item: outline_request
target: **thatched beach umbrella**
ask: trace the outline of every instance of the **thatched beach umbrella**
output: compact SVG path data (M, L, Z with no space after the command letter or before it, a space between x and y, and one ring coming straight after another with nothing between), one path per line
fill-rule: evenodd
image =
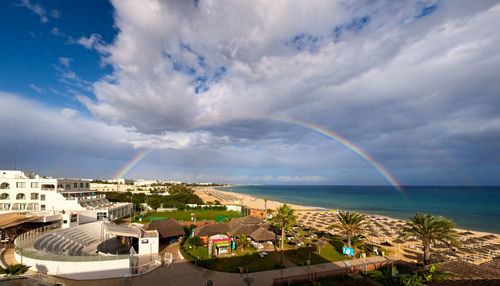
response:
M400 243L405 243L405 241L399 238L398 238L394 240L393 239L393 243L402 244Z
M301 244L307 241L307 239L303 237L298 237L294 239L293 238L293 242L298 246L298 244Z
M326 245L327 245L328 241L329 240L323 237L321 238L317 241L314 244L318 247L318 251L319 255L321 252L321 248Z

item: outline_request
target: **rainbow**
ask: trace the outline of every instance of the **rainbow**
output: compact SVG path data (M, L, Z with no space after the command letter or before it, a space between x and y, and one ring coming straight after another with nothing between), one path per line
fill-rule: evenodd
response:
M345 147L372 166L383 176L386 181L402 194L404 195L404 191L402 187L398 182L384 167L368 154L360 148L338 134L335 133L320 126L308 122L287 118L264 116L266 117L234 117L198 124L182 130L178 131L178 133L196 129L202 127L222 122L225 122L238 119L243 119L268 120L290 124L304 128L331 139ZM115 179L123 178L137 165L152 152L164 143L160 142L152 147L143 151L138 154L115 174Z

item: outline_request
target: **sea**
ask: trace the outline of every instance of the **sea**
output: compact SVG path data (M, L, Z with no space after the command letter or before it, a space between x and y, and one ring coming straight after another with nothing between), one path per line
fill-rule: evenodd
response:
M500 187L457 187L407 186L401 191L389 186L316 186L293 185L289 186L281 185L239 185L219 189L222 190L251 195L260 198L268 197L269 200L314 207L339 210L355 210L365 214L386 216L406 220L417 212L443 216L454 221L457 227L462 229L489 232L500 234Z

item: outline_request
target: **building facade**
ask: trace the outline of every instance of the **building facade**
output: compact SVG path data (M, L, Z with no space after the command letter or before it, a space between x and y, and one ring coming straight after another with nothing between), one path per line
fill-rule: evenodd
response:
M61 179L41 177L32 172L24 171L0 170L0 213L5 212L45 211L60 212L79 212L91 218L95 217L97 219L108 218L112 220L129 215L133 206L128 203L112 203L107 200L104 195L100 195L90 190L90 185L89 181L77 179Z

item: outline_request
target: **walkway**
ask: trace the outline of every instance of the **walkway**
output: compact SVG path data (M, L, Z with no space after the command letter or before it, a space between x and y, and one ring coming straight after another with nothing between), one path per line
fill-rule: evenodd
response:
M279 252L274 251L272 252L268 252L269 257L278 262L279 264L281 261L281 253ZM286 255L283 255L283 266L288 268L289 267L296 267L296 266L293 262L289 261L286 257Z

